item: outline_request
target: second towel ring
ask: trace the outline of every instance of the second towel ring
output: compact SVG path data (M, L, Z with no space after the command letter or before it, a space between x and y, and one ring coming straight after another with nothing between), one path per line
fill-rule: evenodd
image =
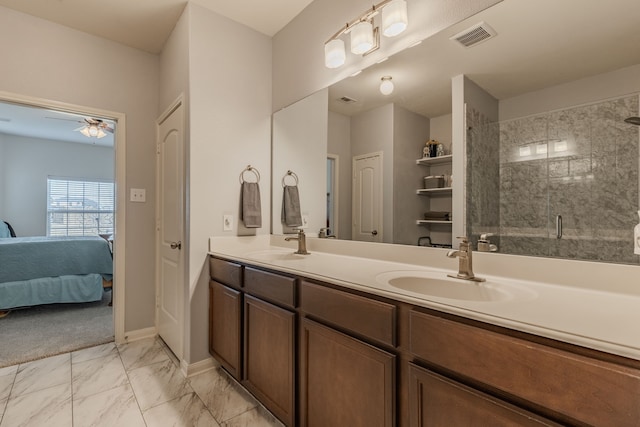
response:
M285 181L288 176L292 176L295 181L295 185L297 186L299 181L298 178L298 177L293 171L289 170L288 170L286 174L283 176L282 181L282 186L284 187L287 185Z
M245 182L244 174L247 172L251 172L255 175L256 179L255 183L259 183L260 179L260 174L258 170L250 165L248 165L241 173L239 179L241 184Z

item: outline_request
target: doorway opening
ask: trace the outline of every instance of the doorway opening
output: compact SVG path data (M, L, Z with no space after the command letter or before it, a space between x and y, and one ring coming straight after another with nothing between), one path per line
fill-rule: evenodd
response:
M110 339L119 343L124 342L125 192L125 114L4 92L0 93L0 178L3 183L0 194L0 219L13 218L13 227L18 238L48 239L52 236L72 236L71 240L82 235L103 236L93 238L102 241L100 250L106 249L113 260L112 278L100 273L91 273L100 288L99 300L94 296L60 297L60 302L44 306L33 300L25 305L39 308L49 307L58 312L69 309L69 321L76 333L69 339L55 340L43 330L39 346L51 339L58 353L81 348L97 343L95 334L85 342L85 331L89 337L93 331L90 327L79 328L78 324L85 325L81 318L72 320L88 307L113 304L101 314L104 323L110 323ZM22 168L22 179L6 178L7 173ZM19 316L11 313L1 321L8 326L13 316L15 322ZM64 293L69 291L62 283L67 280L66 276L56 277ZM80 294L84 291L79 282L73 282ZM42 353L29 358L38 358L52 354ZM18 281L32 284L36 279ZM38 174L29 178L28 170ZM67 155L74 152L74 147L78 148L72 158ZM27 165L20 166L19 162L31 162ZM30 308L15 311L26 313ZM55 264L43 262L44 267ZM18 215L15 206L20 206Z

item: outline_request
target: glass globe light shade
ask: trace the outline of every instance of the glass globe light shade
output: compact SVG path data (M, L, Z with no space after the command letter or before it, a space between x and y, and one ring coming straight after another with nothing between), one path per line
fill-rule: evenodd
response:
M406 30L408 24L407 5L406 0L393 0L382 8L382 28L383 34L387 37L392 37L398 35Z
M383 77L379 88L380 92L384 95L389 95L393 92L394 88L394 85L392 81L391 82L391 77Z
M334 39L325 44L325 66L331 69L336 68L341 66L345 63L346 55L345 50L344 41L340 39Z
M351 36L351 52L355 54L363 54L372 49L374 42L373 27L371 23L366 21L361 21L353 26L350 32Z

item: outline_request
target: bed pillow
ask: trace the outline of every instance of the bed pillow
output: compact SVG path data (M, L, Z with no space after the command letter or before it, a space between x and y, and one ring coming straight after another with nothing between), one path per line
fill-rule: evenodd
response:
M0 220L0 238L8 238L12 237L8 226L7 225L4 221Z

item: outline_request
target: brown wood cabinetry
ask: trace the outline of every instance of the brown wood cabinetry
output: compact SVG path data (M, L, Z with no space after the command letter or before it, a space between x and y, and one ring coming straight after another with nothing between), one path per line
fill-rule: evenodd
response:
M242 297L241 293L212 280L210 284L209 335L209 346L210 352L235 379L241 379L241 355L242 331L241 327Z
M413 355L431 364L510 396L514 399L570 424L581 424L599 426L609 425L619 427L640 425L640 374L639 370L600 360L446 319L414 310L410 314L410 342Z
M410 426L415 427L485 426L500 427L522 426L521 427L559 426L560 425L476 390L424 369L410 364L410 388L409 392L410 406Z
M306 314L322 321L383 344L394 347L396 343L396 309L395 305L387 303L320 285L302 281L301 288L301 309Z
M395 356L377 348L308 319L303 319L301 337L301 421L299 425L313 427L338 426L362 427L391 426L395 425Z
M554 426L558 425L640 427L640 361L633 360L496 326L358 291L218 259L212 258L210 290L210 351L213 356L287 426L459 426Z
M245 345L244 360L245 372L243 384L270 410L287 425L295 425L295 339L295 313L281 308L248 295L245 295L244 326Z

